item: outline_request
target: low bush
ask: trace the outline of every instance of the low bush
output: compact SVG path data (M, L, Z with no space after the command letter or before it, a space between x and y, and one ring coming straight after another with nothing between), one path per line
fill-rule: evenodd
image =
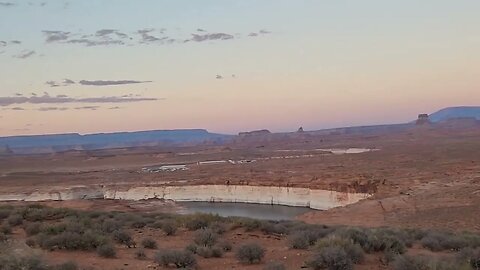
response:
M226 225L222 222L215 221L210 224L209 223L208 229L215 233L219 235L224 234L226 231Z
M265 249L258 244L256 243L248 243L240 246L235 253L236 257L240 262L249 264L258 263L262 260L265 254Z
M267 221L263 221L260 226L260 230L265 234L269 235L273 234L282 235L287 233L287 229L284 225L276 223L277 222Z
M196 250L196 254L200 256L205 258L209 258L213 257L218 258L222 257L224 252L223 251L220 247L215 247L217 246L212 247L208 247L202 246L203 247L198 247Z
M136 243L128 232L123 230L118 230L113 232L113 237L116 242L120 244L122 244L128 247L129 248L136 247Z
M139 248L141 249L137 249L135 252L135 258L141 260L143 260L147 258L145 251L143 248Z
M6 242L8 239L7 235L3 234L5 233L0 232L0 243Z
M100 230L106 233L113 233L113 232L121 229L123 224L120 221L112 219L107 219L102 222L100 226Z
M27 238L25 241L26 245L30 247L35 247L36 245L36 241L32 238Z
M220 248L224 251L227 252L232 250L232 245L229 241L225 240L222 240L218 241L216 245L214 245Z
M197 245L207 247L211 247L216 244L216 243L218 239L218 234L209 229L203 229L199 231L198 231L195 236L194 241Z
M107 239L102 235L97 233L91 232L87 232L83 234L67 232L62 233L58 235L39 234L36 238L38 243L41 248L49 250L61 249L70 250L91 250L108 243Z
M194 254L196 254L198 249L198 246L194 244L190 244L186 246L185 249L185 250Z
M315 246L316 250L321 251L326 248L333 248L333 247L341 249L346 253L351 262L356 263L361 263L364 259L364 253L362 249L359 244L354 244L352 240L347 239L334 235L318 240Z
M288 237L288 245L289 243L290 248L297 249L307 249L310 247L310 243L309 238L306 232L302 231L303 232L298 232L293 234Z
M6 223L2 223L4 224L0 225L0 233L7 235L12 233L12 229L10 225Z
M143 247L149 249L156 249L157 247L157 242L155 240L148 238L144 239L143 239L141 244L142 244Z
M182 268L187 269L195 267L197 262L194 256L191 252L179 250L163 250L159 251L155 254L154 261L160 265L166 267L173 266L177 268Z
M286 270L286 268L284 264L279 262L269 262L271 263L266 264L264 268L262 269L265 270Z
M0 270L49 270L47 265L45 261L41 257L37 256L24 256L20 257L13 254L5 253L0 253Z
M306 262L306 265L316 270L324 269L333 270L349 270L353 269L353 263L352 261L345 251L345 250L338 246L332 246L330 247L326 247L321 249L312 256L311 259Z
M111 244L106 244L99 246L96 251L99 256L106 258L113 258L116 256L116 252L114 246Z
M7 208L0 208L0 220L2 220L8 218L11 213L12 210Z
M470 268L466 263L462 264L458 264L458 263L451 260L434 258L423 256L415 256L417 257L410 256L400 255L395 258L392 264L394 270L461 270L466 269L464 270L469 270Z
M480 247L480 237L479 235L467 233L455 234L447 232L434 231L426 232L426 234L420 241L423 247L427 248L433 251L451 250L458 251L464 248L468 247L473 248Z
M41 232L41 223L37 222L33 222L35 223L30 223L26 225L24 229L27 235L30 236L36 235Z
M480 248L473 249L471 248L465 248L460 251L457 255L456 260L459 264L465 263L471 266L471 268L476 269L474 270L480 269Z
M7 219L8 224L12 226L17 226L22 224L23 222L23 217L21 215L17 214L12 214L14 215L10 215Z
M175 235L175 234L177 230L178 226L175 222L171 220L168 220L161 223L160 227L164 233L168 236L170 236Z
M61 264L54 267L53 270L76 270L78 269L78 265L74 262L70 261Z

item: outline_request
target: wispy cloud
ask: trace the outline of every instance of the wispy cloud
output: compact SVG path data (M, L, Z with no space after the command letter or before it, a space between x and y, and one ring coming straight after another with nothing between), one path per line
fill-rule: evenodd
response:
M9 2L0 2L0 7L11 7L16 5L15 3Z
M71 33L69 32L59 31L45 30L43 31L42 31L46 37L46 42L49 43L57 42L66 40L70 37Z
M14 58L25 59L30 57L36 54L36 52L32 50L28 51L29 50L26 50L22 51L22 52L18 54L13 56Z
M147 81L127 80L96 80L92 81L88 80L82 80L78 82L80 83L78 84L89 86L103 86L122 85L130 84L149 83L153 81Z
M212 40L225 40L234 39L234 36L229 34L223 33L211 33L207 34L192 34L192 38L190 39L191 41L200 42Z
M126 97L116 96L92 97L84 98L79 98L71 97L64 95L50 96L47 92L41 96L36 95L36 94L29 97L21 96L12 96L0 97L0 106L7 106L17 104L54 104L77 103L128 103L146 101L156 101L161 99L157 98L135 97L130 96Z

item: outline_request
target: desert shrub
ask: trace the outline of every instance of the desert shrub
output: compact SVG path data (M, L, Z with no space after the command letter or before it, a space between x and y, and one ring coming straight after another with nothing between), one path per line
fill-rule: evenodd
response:
M177 230L178 226L173 220L172 220L168 220L161 223L160 227L164 233L168 236L176 235L175 234Z
M165 267L174 266L177 268L192 268L196 266L196 260L194 256L191 252L179 250L163 250L159 251L155 254L154 261L160 265Z
M461 270L463 269L468 270L470 267L466 264L462 265L450 260L444 260L422 256L415 256L417 257L410 256L400 255L395 258L392 265L394 270Z
M53 270L77 270L78 268L77 264L74 262L70 261L61 264L54 267Z
M353 269L353 265L352 261L347 254L344 249L338 246L330 246L321 249L312 256L310 260L306 261L306 265L316 270L324 269L333 270L349 270Z
M96 251L99 256L106 258L113 258L116 256L116 252L114 246L111 244L106 244L99 246Z
M12 229L10 225L6 223L2 223L4 224L0 225L0 233L2 233L6 235L10 234L12 233Z
M433 251L450 250L455 250L457 251L465 247L469 247L469 243L468 238L446 232L433 231L427 233L420 241L423 247L425 247Z
M135 247L136 245L135 241L133 239L130 234L126 231L122 230L118 230L114 232L113 233L113 237L116 242L120 244L122 244L128 247L128 248Z
M209 229L203 229L199 231L198 231L195 236L194 241L197 245L207 247L211 247L217 242L218 238L218 234Z
M258 244L256 243L248 243L240 246L237 250L235 254L237 259L241 262L250 264L257 263L261 262L265 254L265 249Z
M287 232L287 228L283 225L270 221L263 221L260 226L260 230L265 234L269 235L274 234L286 234Z
M12 210L7 208L0 208L0 220L2 220L8 218L11 213Z
M327 248L338 248L343 250L347 255L349 259L352 263L359 263L363 261L364 257L364 253L362 249L359 244L354 244L352 240L347 239L334 235L318 240L315 245L315 249L321 251Z
M130 226L137 229L144 228L147 224L147 222L144 218L136 216L132 221L131 220Z
M221 222L215 221L208 225L208 229L215 233L220 235L226 232L226 226L225 224Z
M12 214L14 215L10 215L7 219L8 224L12 226L17 226L22 224L23 222L23 217L21 215L17 214Z
M367 252L378 252L382 251L386 254L396 255L399 254L403 254L406 250L406 246L403 240L393 233L389 231L381 229L376 230L372 230L368 236L368 241L361 247Z
M30 223L25 226L25 231L28 236L32 236L37 234L41 232L41 223L37 222L33 222L35 223Z
M113 233L113 232L121 229L122 227L122 223L116 220L111 219L107 219L102 222L100 226L100 230L106 233Z
M244 227L247 232L253 231L259 229L261 225L261 223L259 220L249 219L245 219L240 223L242 227Z
M34 239L32 238L27 238L25 241L26 245L30 247L35 247L36 243Z
M471 248L464 248L458 253L456 257L456 261L460 264L465 263L471 266L471 268L475 269L480 269L480 248L473 249Z
M194 254L196 254L198 249L198 246L194 244L190 244L186 246L185 249L185 250Z
M26 256L20 257L13 254L5 253L0 254L0 270L48 270L48 267L42 258L37 256Z
M286 270L286 268L284 264L279 262L269 262L271 263L266 264L264 268L262 269L265 270Z
M5 233L0 232L0 243L6 242L8 239L7 235L3 234Z
M53 224L44 226L41 231L42 232L49 235L57 235L66 231L67 225L64 223L60 223L56 224Z
M156 249L157 247L157 242L155 240L148 238L144 239L143 239L141 244L142 244L143 247L149 249Z
M210 222L211 222L211 218L210 215L200 214L196 214L198 215L189 216L186 222L185 223L185 227L189 230L193 231L207 228Z
M215 246L219 247L221 249L226 252L227 252L232 250L232 245L229 241L225 240L220 240L220 242L219 240Z
M290 247L290 248L297 249L308 249L308 248L310 245L310 239L307 232L303 231L292 234L288 238L288 243Z
M341 236L342 238L349 239L354 243L359 244L362 248L367 246L369 243L369 236L366 231L359 228L347 227L349 228L343 228L336 231L335 234Z
M37 241L40 247L44 249L53 250L57 249L74 250L91 250L96 248L107 243L107 239L102 235L97 233L91 232L87 232L83 234L68 232L64 232L58 235L53 235L39 234L37 237Z
M140 248L135 251L135 258L141 260L143 260L147 258L145 251L143 248Z
M203 247L198 247L196 250L196 254L197 254L202 257L206 258L210 258L213 257L218 258L223 256L223 251L221 248L214 246L216 247L209 247L201 246Z

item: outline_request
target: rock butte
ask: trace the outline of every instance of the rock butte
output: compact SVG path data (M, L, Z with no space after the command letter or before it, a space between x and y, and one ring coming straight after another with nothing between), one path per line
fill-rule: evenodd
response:
M222 202L251 203L306 207L319 210L325 210L355 203L370 196L370 194L364 193L351 193L317 189L286 187L253 186L241 185L193 185L191 186L150 186L126 188L111 186L103 187L99 187L76 186L49 191L37 191L30 193L4 194L0 194L0 201L37 201L60 200L97 199L130 200L139 201L137 200L158 199L177 201Z

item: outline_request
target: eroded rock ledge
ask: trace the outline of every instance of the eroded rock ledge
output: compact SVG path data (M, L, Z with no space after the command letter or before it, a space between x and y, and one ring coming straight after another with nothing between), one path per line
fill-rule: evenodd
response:
M99 186L97 187L77 186L50 191L36 191L31 193L9 194L0 194L0 201L37 201L60 200L97 199L132 200L160 199L178 201L226 202L267 204L308 207L314 209L323 210L355 203L370 196L370 194L364 193L353 193L304 188L237 185L192 185L190 186L153 186L131 187L130 188L111 186L103 187Z

